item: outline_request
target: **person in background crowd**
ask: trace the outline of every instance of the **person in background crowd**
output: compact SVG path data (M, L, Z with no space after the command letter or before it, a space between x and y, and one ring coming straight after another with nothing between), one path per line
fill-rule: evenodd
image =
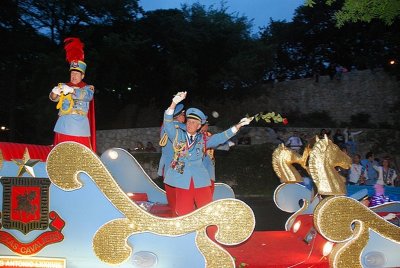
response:
M336 70L336 64L332 63L330 63L328 67L328 74L330 78L330 80L333 80L335 78Z
M317 82L318 84L320 76L323 72L325 68L322 62L320 61L316 63L315 63L313 67L313 72L316 84Z
M336 131L334 135L333 136L333 141L337 146L342 147L345 143L345 138L343 134L342 133L341 129L336 129Z
M385 157L382 161L382 166L373 166L374 168L378 173L378 183L383 185L390 186L394 186L394 183L397 177L396 171L392 168L390 168L390 159L389 157Z
M134 150L135 151L144 151L145 148L144 147L143 143L139 141L137 141L136 146Z
M337 64L335 69L336 71L335 76L336 80L340 81L342 79L342 75L345 71L344 67L338 64Z
M384 204L388 202L392 202L393 200L389 199L391 198L385 195L385 193L384 186L378 183L374 185L375 192L373 196L370 199L369 203L369 207L373 207ZM382 217L384 219L388 221L389 221L393 220L397 218L397 215L394 213L388 213L388 214Z
M319 135L317 136L321 139L323 139L326 134L327 134L327 130L325 129L321 129Z
M186 98L187 92L178 92L174 97L170 105L164 114L164 124L165 130L169 138L173 141L174 157L165 175L165 183L175 188L175 203L171 207L175 207L175 213L179 216L187 214L191 212L196 208L202 207L212 201L211 186L211 178L209 173L202 162L206 152L205 148L214 148L227 141L235 135L241 127L249 124L254 119L245 117L237 124L223 132L215 134L209 137L203 137L204 135L199 132L201 125L205 123L206 117L202 111L196 108L191 108L186 111L186 129L176 128L173 119L173 113L177 105Z
M360 134L363 132L361 131L351 131L351 129L349 128L345 128L345 129L343 132L345 139L345 143L347 147L348 145L349 152L352 156L353 155L355 154L357 149L357 145L355 136Z
M156 148L154 147L152 142L148 141L150 142L147 142L145 149L145 151L150 152L156 152Z
M303 143L300 137L299 136L297 131L295 131L292 136L290 136L285 145L287 146L291 149L299 153L302 148L303 144Z
M333 130L330 129L326 130L326 135L328 139L331 139L332 137L332 131Z
M365 181L365 185L375 185L378 179L378 172L373 167L378 165L378 162L374 160L374 154L371 152L367 152L365 158L366 159L361 160L361 164L365 169L367 173L367 180Z
M359 154L355 154L353 157L353 162L350 169L348 177L348 184L352 185L357 184L364 184L367 179L368 179L368 175L365 168L360 164L360 158L361 158Z
M383 204L391 201L389 197L385 195L384 185L378 183L374 185L375 193L371 198L369 206L371 207Z

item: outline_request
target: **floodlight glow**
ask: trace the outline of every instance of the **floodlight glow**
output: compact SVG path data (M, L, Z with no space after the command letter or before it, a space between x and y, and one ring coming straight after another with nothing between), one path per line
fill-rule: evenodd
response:
M333 243L328 241L328 242L325 243L323 247L323 256L328 256L331 252L333 248L334 244Z
M293 226L293 232L296 233L299 229L301 225L301 221L297 221Z
M118 152L114 151L115 150L110 150L108 153L109 157L114 160L118 158Z
M153 268L157 266L158 260L157 255L152 252L146 251L140 251L138 252L133 254L132 258L133 266L136 268Z
M385 254L379 251L371 251L366 254L363 259L363 264L364 264L366 268L375 268L384 267L386 263L386 259Z

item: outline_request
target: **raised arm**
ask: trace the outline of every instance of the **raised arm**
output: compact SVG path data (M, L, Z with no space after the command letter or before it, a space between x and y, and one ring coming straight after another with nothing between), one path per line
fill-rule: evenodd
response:
M163 123L165 131L170 139L173 140L175 136L176 132L175 124L173 122L173 116L174 110L177 104L186 98L187 93L186 91L184 92L179 92L174 96L170 105L167 109L164 114L164 118Z
M230 128L220 133L212 135L212 136L207 139L207 147L210 148L215 148L224 143L234 136L239 131L241 127L249 124L254 118L252 117L249 118L245 117L240 120L237 124Z

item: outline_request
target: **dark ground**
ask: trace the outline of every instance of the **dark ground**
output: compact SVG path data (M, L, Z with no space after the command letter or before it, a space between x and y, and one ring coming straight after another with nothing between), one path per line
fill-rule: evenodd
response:
M278 208L276 206L274 202L271 198L259 197L253 197L239 196L236 198L241 200L251 207L255 215L256 221L255 231L261 231L284 230L285 228L285 224L287 219L293 214L282 211Z

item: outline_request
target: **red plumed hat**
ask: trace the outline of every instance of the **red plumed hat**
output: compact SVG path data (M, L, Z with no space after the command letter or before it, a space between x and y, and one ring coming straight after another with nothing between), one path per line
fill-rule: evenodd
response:
M66 52L66 59L70 64L70 71L72 70L76 70L82 72L84 75L86 68L86 64L84 61L84 45L79 38L71 37L64 39L64 48Z

